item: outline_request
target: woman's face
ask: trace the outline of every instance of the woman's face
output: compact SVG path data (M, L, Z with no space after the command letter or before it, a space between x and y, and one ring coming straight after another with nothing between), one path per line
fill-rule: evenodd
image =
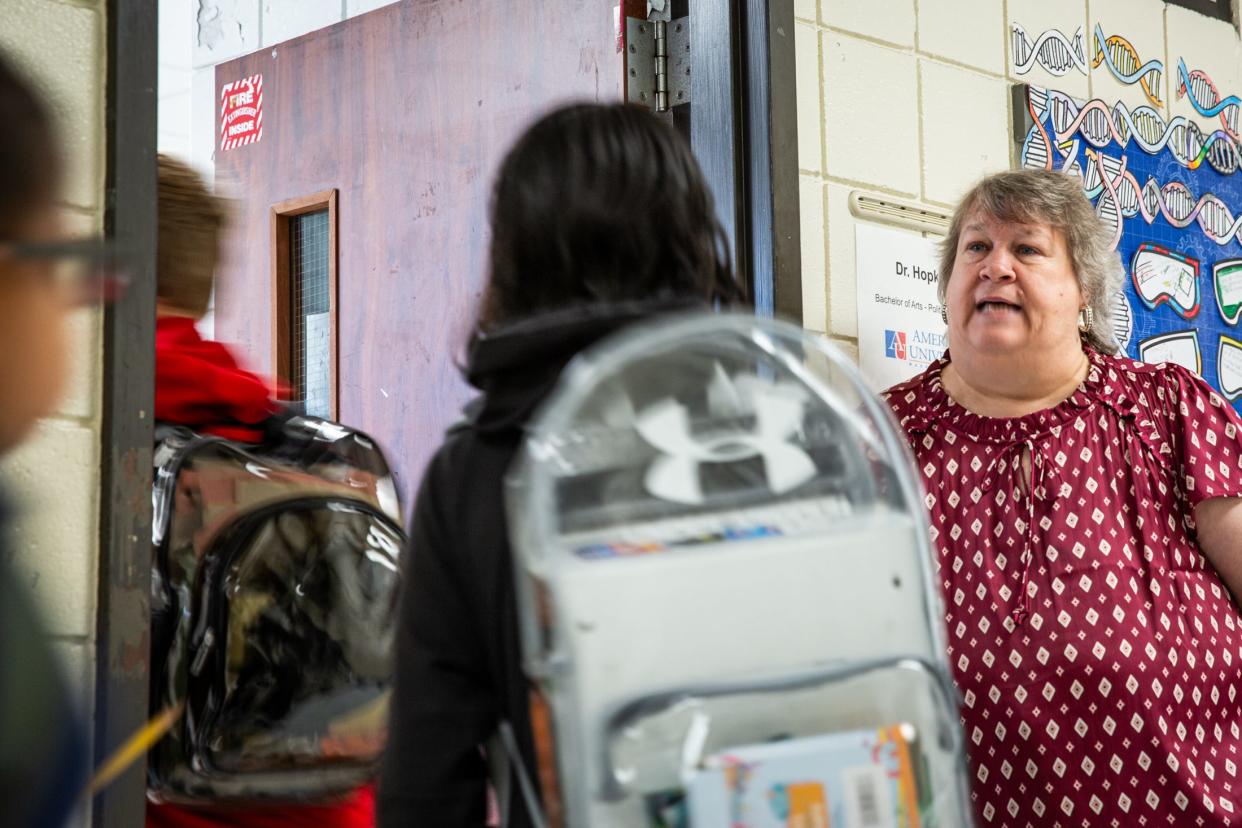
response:
M68 367L67 321L72 304L64 288L55 277L56 262L40 259L17 259L4 250L4 243L43 243L59 240L59 222L56 212L50 206L32 212L29 220L5 233L0 241L0 451L6 451L23 438L38 419L52 411L62 391Z
M1005 222L977 213L967 218L959 240L946 298L950 350L956 355L963 353L994 356L1079 346L1078 317L1083 301L1063 234L1046 224Z

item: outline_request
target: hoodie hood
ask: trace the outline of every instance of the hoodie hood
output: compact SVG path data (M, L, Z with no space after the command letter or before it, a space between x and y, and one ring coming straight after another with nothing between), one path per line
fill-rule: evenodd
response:
M534 410L553 389L566 365L580 352L628 325L658 316L708 309L706 303L692 300L660 301L581 306L528 318L491 333L475 335L470 344L466 379L483 394L467 406L466 417L470 425L484 433L495 432L522 427Z

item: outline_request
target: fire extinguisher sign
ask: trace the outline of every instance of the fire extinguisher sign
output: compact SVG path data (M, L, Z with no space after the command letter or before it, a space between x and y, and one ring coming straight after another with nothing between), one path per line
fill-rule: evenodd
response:
M221 90L220 146L223 151L258 142L263 136L263 79L260 73L244 79L225 84Z

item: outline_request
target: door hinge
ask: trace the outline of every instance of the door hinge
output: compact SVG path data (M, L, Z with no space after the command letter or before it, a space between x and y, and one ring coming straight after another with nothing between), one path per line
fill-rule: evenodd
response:
M627 17L626 21L625 64L626 100L649 107L656 112L668 112L671 108L691 102L691 55L689 17L672 20Z

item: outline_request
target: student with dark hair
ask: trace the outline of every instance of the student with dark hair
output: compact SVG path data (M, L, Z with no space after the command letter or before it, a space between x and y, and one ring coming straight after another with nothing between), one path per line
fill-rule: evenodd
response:
M627 324L661 314L731 303L742 297L729 265L725 238L700 169L683 139L647 111L627 106L582 104L556 110L530 127L506 156L496 181L491 209L490 275L469 353L467 380L481 392L465 424L453 430L425 472L413 519L400 621L390 737L379 792L379 826L483 826L486 822L487 759L483 747L505 721L512 725L523 763L533 776L536 762L529 708L529 685L521 669L512 560L502 494L504 476L522 439L524 423L576 353ZM511 801L510 826L533 825L518 796Z
M67 325L70 308L83 284L68 277L91 271L64 267L75 254L74 245L64 243L56 202L61 170L58 138L48 111L32 87L0 56L0 170L0 454L7 453L26 437L39 418L51 412L65 384L69 361ZM77 801L87 770L85 740L34 607L8 564L11 552L0 545L0 825L13 828L54 828L63 824ZM0 507L0 544L8 522Z

